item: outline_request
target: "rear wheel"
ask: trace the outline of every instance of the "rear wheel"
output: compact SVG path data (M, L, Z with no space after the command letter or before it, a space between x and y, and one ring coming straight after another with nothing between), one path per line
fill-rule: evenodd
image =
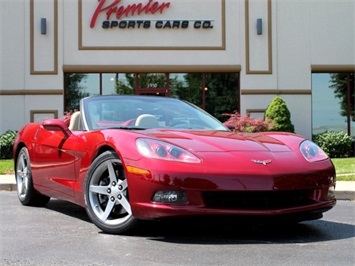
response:
M137 224L137 219L133 217L129 200L129 196L127 180L124 173L122 164L116 153L111 151L107 151L96 158L90 168L86 178L84 196L86 208L89 217L95 225L106 233L117 234L127 233Z
M20 201L23 205L32 206L39 206L44 205L48 202L50 198L39 193L34 189L33 185L32 174L31 170L30 159L28 151L26 147L23 147L20 151L17 157L16 162L16 180L18 197Z

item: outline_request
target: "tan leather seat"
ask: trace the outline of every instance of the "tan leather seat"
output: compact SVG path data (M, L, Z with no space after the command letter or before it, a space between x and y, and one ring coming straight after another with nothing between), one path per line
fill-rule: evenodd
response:
M154 115L148 114L143 114L139 116L138 116L135 123L135 126L143 128L155 128L159 127L159 124L157 119Z
M74 131L80 130L79 129L80 113L80 111L76 111L78 112L74 112L71 117L69 126L69 130Z

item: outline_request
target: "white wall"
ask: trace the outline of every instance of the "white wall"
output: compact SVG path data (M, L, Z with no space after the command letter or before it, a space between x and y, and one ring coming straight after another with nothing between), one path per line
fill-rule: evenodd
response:
M325 1L317 0L312 0L310 6L310 25L309 29L311 37L311 54L310 56L312 64L324 64L345 65L349 64L353 65L355 62L355 0L329 0Z
M296 132L310 138L312 134L311 115L312 111L311 104L311 95L307 91L311 92L311 80L312 66L324 66L328 69L338 70L343 66L355 65L355 47L354 43L355 33L355 0L313 0L309 1L291 0L272 1L273 39L273 68L272 74L260 75L248 75L242 70L241 77L241 90L286 90L299 91L300 93L280 95L286 102L291 114L291 118ZM249 109L265 109L275 95L242 95L241 102L241 113Z
M174 42L184 46L183 38L171 39L171 34L164 45L164 35L153 31L141 31L142 42L155 35L156 41L149 40L150 46L162 45L163 50L151 49L128 50L124 49L104 49L102 39L98 39L103 33L110 37L110 42L115 42L112 36L117 36L117 46L124 45L124 33L111 31L105 33L99 25L93 29L89 28L90 18L94 9L98 4L97 0L83 0L83 45L99 46L90 50L80 50L78 34L78 1L59 0L57 9L58 21L57 29L54 28L54 1L34 0L34 70L40 73L30 74L31 51L30 46L30 1L16 0L0 1L0 133L8 129L18 129L30 120L30 110L58 110L59 117L63 112L63 95L48 95L48 91L63 91L63 66L145 66L159 65L180 66L200 65L205 66L240 66L241 114L250 109L265 109L274 97L278 94L284 98L291 113L291 117L297 133L311 137L311 80L312 66L324 66L335 71L342 66L355 66L355 0L271 0L271 18L267 12L268 0L225 0L226 36L225 49L169 49L169 45ZM200 42L211 37L203 36L204 32L193 34L186 34L189 46L219 46L222 40L221 29L221 13L219 9L222 0L211 0L209 6L202 1L178 0L170 0L174 8L169 8L169 13L161 14L165 18L180 18L184 16L188 18L206 17L216 19L216 27L212 33L213 38L206 44ZM45 74L40 72L52 71L54 60L55 31L58 35L57 50L57 73ZM41 16L47 18L48 33L41 36L39 24ZM263 35L256 35L256 18L263 18ZM249 69L247 69L246 42L247 33L249 33ZM246 32L246 3L249 3L249 32ZM26 95L26 91L41 91L45 91L47 95ZM181 3L188 7L192 5L204 7L183 10ZM270 50L272 54L272 68L268 69ZM5 91L20 92L15 95L7 95ZM271 32L267 27L270 18L272 23ZM273 45L269 51L269 37Z
M59 117L63 112L63 95L50 96L47 92L53 90L63 90L63 75L60 66L57 74L39 74L31 75L30 70L30 1L15 0L7 1L0 1L0 53L1 57L0 64L0 100L0 133L10 130L18 130L26 123L30 122L30 112L34 110L57 110ZM34 24L34 30L35 38L34 42L35 66L34 70L39 72L48 70L53 70L53 49L54 45L53 38L54 31L53 18L53 1L40 1L35 1ZM40 34L40 17L47 17L48 24L47 29L49 34L45 35ZM33 94L33 91L42 91L46 91L45 95L39 95ZM62 64L60 53L58 62ZM39 5L43 9L37 9ZM57 31L61 33L61 28Z
M64 39L64 64L69 65L174 65L233 65L241 63L241 57L240 42L242 42L240 28L243 23L235 20L239 18L240 10L243 6L243 1L225 0L225 13L227 38L226 43L226 50L204 49L198 47L218 47L222 45L221 18L221 0L215 0L210 2L173 0L160 2L171 2L171 6L166 13L154 15L153 19L171 19L182 20L190 18L199 19L215 19L213 30L193 30L191 24L188 30L177 29L161 30L156 30L152 25L150 29L135 29L130 31L123 29L113 29L105 30L101 28L101 22L106 19L102 13L94 28L90 28L90 22L94 9L97 5L98 0L83 1L82 45L86 48L78 51L78 11L78 5L76 1L64 1L64 28L66 29ZM149 15L135 16L126 18L136 20L152 19ZM133 44L138 46L136 51L123 48ZM186 46L195 48L194 50L184 49ZM136 3L145 3L148 1L132 1ZM131 42L129 38L135 38L136 42ZM161 46L161 50L155 49ZM200 41L206 39L206 42Z

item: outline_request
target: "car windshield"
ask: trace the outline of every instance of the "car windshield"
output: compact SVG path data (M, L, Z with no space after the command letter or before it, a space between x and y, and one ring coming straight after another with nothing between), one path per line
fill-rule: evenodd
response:
M173 98L148 96L129 96L114 95L110 96L95 96L82 99L81 104L81 110L84 126L89 130L109 128L137 129L158 128L192 129L203 130L228 130L222 123L215 118L196 106L190 103Z

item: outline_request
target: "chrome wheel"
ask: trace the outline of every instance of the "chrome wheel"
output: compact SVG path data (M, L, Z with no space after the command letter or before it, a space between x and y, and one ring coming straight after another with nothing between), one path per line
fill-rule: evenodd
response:
M128 184L123 169L122 164L115 153L111 152L105 152L98 157L93 163L86 180L85 191L85 200L87 212L93 223L105 232L112 233L122 233L128 231L133 225L136 219L132 216L132 212L129 200Z
M15 173L16 177L17 191L18 197L20 201L23 205L31 205L38 206L46 204L50 198L46 196L39 193L34 189L33 184L32 176L30 159L28 151L26 147L23 147L18 154L16 160L16 171Z
M103 222L109 224L119 224L130 218L132 214L128 198L127 183L126 179L120 179L118 166L120 165L120 161L117 159L113 160L109 160L99 166L94 173L93 177L91 180L89 188L89 198L92 209L98 218Z
M16 174L17 190L20 201L24 201L28 193L29 181L31 172L29 159L28 152L26 148L22 148L18 156L16 167Z

